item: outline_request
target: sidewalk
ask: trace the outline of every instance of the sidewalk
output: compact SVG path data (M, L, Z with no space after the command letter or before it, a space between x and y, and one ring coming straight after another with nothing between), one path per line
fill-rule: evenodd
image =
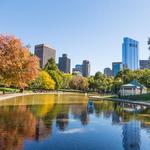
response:
M138 101L134 101L126 99L112 98L108 97L94 96L89 96L90 99L95 100L106 100L120 102L130 103L133 104L146 106L150 107L150 102Z

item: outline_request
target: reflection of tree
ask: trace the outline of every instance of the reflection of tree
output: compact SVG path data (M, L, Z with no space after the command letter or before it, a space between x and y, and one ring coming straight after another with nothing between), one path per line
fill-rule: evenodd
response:
M34 137L35 133L35 127L36 121L33 115L32 114L26 106L20 106L18 107L1 107L0 116L0 147L2 150L21 149L22 147L24 138L28 138L32 139Z
M80 118L82 125L87 125L89 122L89 118L86 110L85 110L81 112L81 117Z
M61 106L61 111L57 114L56 121L56 125L60 130L64 131L67 127L69 122L68 123L69 117L68 113L69 111L69 107L68 106L70 105L61 105L62 107Z
M113 103L114 104L113 102L103 101L98 101L100 102L95 102L94 104L95 112L97 116L97 117L101 115L103 112L104 116L109 117L110 117L110 115L114 109Z
M115 118L120 120L121 118L121 121L126 122L127 122L133 119L136 119L141 121L143 126L145 125L146 126L150 126L150 109L145 109L139 112L128 112L123 109L124 107L131 108L135 107L137 105L133 106L133 104L128 104L124 105L126 104L119 102L121 103L112 102L108 101L104 101L100 100L102 101L94 102L94 104L95 112L97 116L100 116L102 114L106 117L111 117L112 114L112 117L115 117L111 119L114 120Z

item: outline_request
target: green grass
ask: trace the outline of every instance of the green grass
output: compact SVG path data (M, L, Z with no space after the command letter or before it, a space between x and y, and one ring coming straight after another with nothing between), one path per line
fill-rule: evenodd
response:
M9 93L14 93L19 92L19 90L15 88L12 88L0 87L0 91L2 92Z
M137 101L135 100L140 101L150 101L150 93L146 94L136 95L130 96L126 96L120 97L123 99L127 99Z
M5 94L10 94L13 93L11 94L15 93L19 93L20 91L20 89L14 88L4 87L0 87L0 92L2 92L0 93L5 92ZM32 91L30 90L24 90L24 93L32 93Z

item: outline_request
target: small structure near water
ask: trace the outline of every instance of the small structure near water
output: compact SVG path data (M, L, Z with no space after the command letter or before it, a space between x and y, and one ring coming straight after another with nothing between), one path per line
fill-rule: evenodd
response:
M120 91L120 95L123 96L135 95L142 94L146 94L147 92L147 88L146 87L135 80L134 80L128 84L125 84L121 86Z

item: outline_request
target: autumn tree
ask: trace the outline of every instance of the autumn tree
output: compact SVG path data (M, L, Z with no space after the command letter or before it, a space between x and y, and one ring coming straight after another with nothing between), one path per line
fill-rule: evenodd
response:
M28 86L29 83L37 77L38 73L39 65L39 61L37 57L31 55L28 48L23 45L20 39L16 38L15 36L7 35L0 35L0 80L2 85L12 86L17 87L21 89L23 89Z
M55 89L55 82L54 81L49 74L45 71L41 71L39 74L39 75L31 85L31 88L38 89L53 90Z
M88 80L87 78L79 76L74 76L70 82L70 88L78 90L83 90L83 91L87 90L89 85Z

